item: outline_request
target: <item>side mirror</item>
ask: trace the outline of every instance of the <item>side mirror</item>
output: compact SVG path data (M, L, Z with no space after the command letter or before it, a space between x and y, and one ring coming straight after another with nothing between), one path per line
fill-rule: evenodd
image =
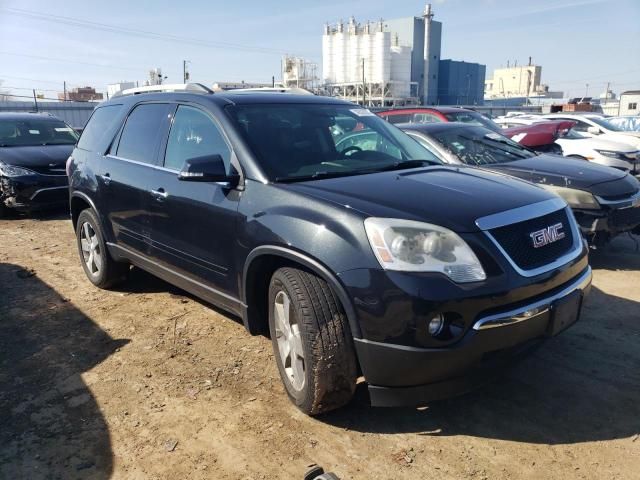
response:
M588 133L594 135L598 135L602 132L601 131L598 127L593 126L589 126L587 130Z
M237 183L238 178L238 174L227 174L225 164L221 156L217 154L191 158L186 160L182 170L179 174L178 179L184 181L209 182L225 182L232 186L232 184Z

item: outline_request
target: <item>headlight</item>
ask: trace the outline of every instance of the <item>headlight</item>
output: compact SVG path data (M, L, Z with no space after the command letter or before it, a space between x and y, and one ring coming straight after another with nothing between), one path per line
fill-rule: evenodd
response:
M13 177L24 176L35 175L35 172L25 168L11 165L3 164L5 163L0 162L0 175L8 177Z
M596 149L595 151L604 156L620 159L624 160L628 160L625 154L621 152L605 150L598 150Z
M541 185L542 187L559 195L568 203L570 207L580 209L600 209L600 206L595 197L591 193L584 191L565 187L561 187L549 185Z
M485 280L486 275L477 257L468 245L454 232L442 227L426 223L399 219L381 218L367 218L364 223L366 232L371 246L377 259L382 267L387 270L421 272L436 272L445 274L455 282L461 283Z

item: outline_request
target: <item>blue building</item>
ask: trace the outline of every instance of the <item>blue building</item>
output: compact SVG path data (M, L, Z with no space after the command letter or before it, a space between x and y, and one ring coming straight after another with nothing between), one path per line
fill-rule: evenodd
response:
M484 87L486 71L486 66L479 64L447 59L439 61L438 94L438 104L443 105L482 105L484 97Z

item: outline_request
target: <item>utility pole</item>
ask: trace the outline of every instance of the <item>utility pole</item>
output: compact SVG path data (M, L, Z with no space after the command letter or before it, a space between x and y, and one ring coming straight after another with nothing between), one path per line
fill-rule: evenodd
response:
M588 93L589 85L590 84L586 83L586 87L585 98L588 97Z
M191 62L187 60L183 60L183 83L187 83L189 79L189 73L187 70L187 63L191 63Z
M64 81L63 84L64 100L65 101L67 101L67 94L66 81Z
M366 89L365 78L365 60L366 59L362 58L362 83L363 87L362 102L363 108L365 105L366 98L365 93Z
M38 112L38 108L36 92L34 88L33 90L33 94L35 109L36 112Z

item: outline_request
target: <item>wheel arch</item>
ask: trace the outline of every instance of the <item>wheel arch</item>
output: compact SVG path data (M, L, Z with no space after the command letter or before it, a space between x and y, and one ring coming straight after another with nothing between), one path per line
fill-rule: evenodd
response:
M344 288L334 273L327 267L316 259L295 250L284 247L274 245L272 246L260 246L251 251L247 257L244 265L241 286L241 298L244 310L243 319L246 328L252 334L259 334L268 332L268 312L266 302L269 282L263 277L268 275L269 280L274 271L284 266L297 266L307 269L328 283L337 295L344 309L353 338L361 338L361 332L356 317L355 310Z
M83 210L87 208L91 208L98 216L99 214L92 199L85 194L81 192L72 192L70 200L70 208L71 218L73 225L74 230L75 230L79 214Z

